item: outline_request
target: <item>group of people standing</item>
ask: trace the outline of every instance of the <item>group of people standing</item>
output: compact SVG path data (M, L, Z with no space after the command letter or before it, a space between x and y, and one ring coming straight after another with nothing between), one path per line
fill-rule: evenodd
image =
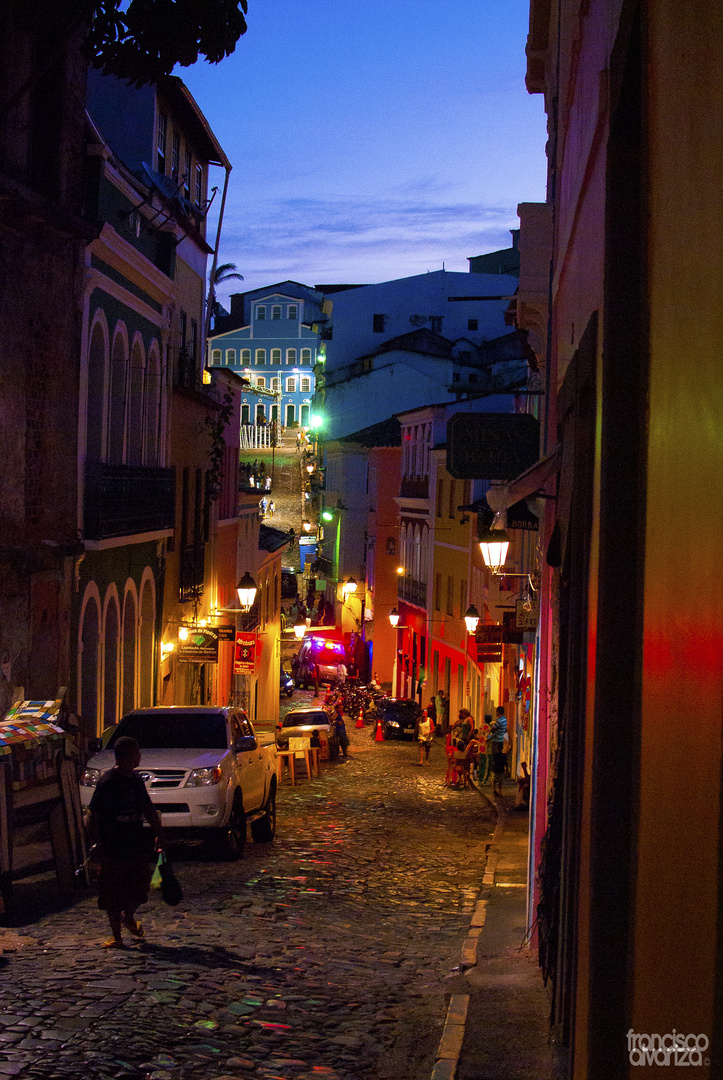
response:
M507 769L508 726L504 706L497 706L495 720L487 713L481 728L475 728L472 715L468 709L460 709L457 720L450 728L449 719L449 699L441 690L424 710L417 725L415 734L420 750L420 765L428 764L434 733L445 736L448 768L444 783L448 786L466 786L469 776L475 772L478 783L486 783L493 776L493 793L502 796L502 786Z

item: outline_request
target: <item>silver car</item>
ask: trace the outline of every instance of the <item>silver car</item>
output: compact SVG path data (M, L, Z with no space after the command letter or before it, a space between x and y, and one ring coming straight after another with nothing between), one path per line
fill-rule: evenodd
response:
M338 756L340 747L338 737L330 714L323 708L307 708L290 710L277 726L276 741L277 748L281 750L288 750L290 738L310 738L313 731L317 731L321 741L328 740L330 760Z

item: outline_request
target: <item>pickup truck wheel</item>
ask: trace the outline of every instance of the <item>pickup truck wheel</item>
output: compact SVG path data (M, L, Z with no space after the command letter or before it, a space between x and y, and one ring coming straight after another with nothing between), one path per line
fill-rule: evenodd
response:
M255 843L264 843L273 841L276 833L276 792L275 788L270 793L266 803L264 815L251 823L251 831L253 839Z
M242 804L239 799L235 799L232 808L228 823L214 840L214 847L219 857L226 861L231 861L240 858L245 846L246 838L246 822Z

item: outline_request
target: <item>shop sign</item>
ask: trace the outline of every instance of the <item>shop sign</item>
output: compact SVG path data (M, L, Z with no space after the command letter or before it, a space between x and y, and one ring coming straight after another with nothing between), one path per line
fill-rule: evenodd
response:
M446 469L456 479L510 480L516 477L536 463L539 456L539 424L536 418L528 414L500 413L457 413L449 419L447 426Z
M235 639L236 629L234 625L230 624L224 624L216 627L219 641L234 641Z
M539 531L539 519L528 507L526 499L523 499L507 509L506 514L506 528L530 531Z
M214 627L198 627L190 627L187 640L179 644L178 658L179 662L196 663L218 663L218 643L219 639L218 628Z
M235 636L234 674L251 674L255 672L257 646L258 641L256 632L250 632L238 631Z
M497 663L502 661L503 626L499 624L478 624L475 636L477 651L477 663Z
M516 619L516 615L514 611L505 611L503 614L503 641L508 644L524 644L523 630L517 628Z
M518 600L516 604L515 620L517 629L525 632L536 631L539 619L539 608L537 604L529 605L528 601ZM527 603L530 610L525 608Z

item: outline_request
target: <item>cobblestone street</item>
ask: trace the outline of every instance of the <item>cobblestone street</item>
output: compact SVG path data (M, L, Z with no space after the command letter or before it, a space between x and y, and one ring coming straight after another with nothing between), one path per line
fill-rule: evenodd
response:
M156 890L140 913L147 938L119 953L100 950L108 928L92 893L82 893L72 906L0 932L4 954L0 1008L0 1075L43 1078L152 1078L156 1080L257 1079L419 1080L430 1076L444 1020L448 994L482 878L486 846L494 827L494 816L479 793L443 788L445 765L442 744L434 743L431 768L419 768L416 743L374 743L372 728L351 729L350 759L325 765L319 778L279 789L277 842L256 846L249 840L242 860L228 864L207 861L199 849L177 847L173 860L186 894L179 908L167 908ZM18 894L30 904L33 886L23 883ZM295 704L310 697L297 691Z

